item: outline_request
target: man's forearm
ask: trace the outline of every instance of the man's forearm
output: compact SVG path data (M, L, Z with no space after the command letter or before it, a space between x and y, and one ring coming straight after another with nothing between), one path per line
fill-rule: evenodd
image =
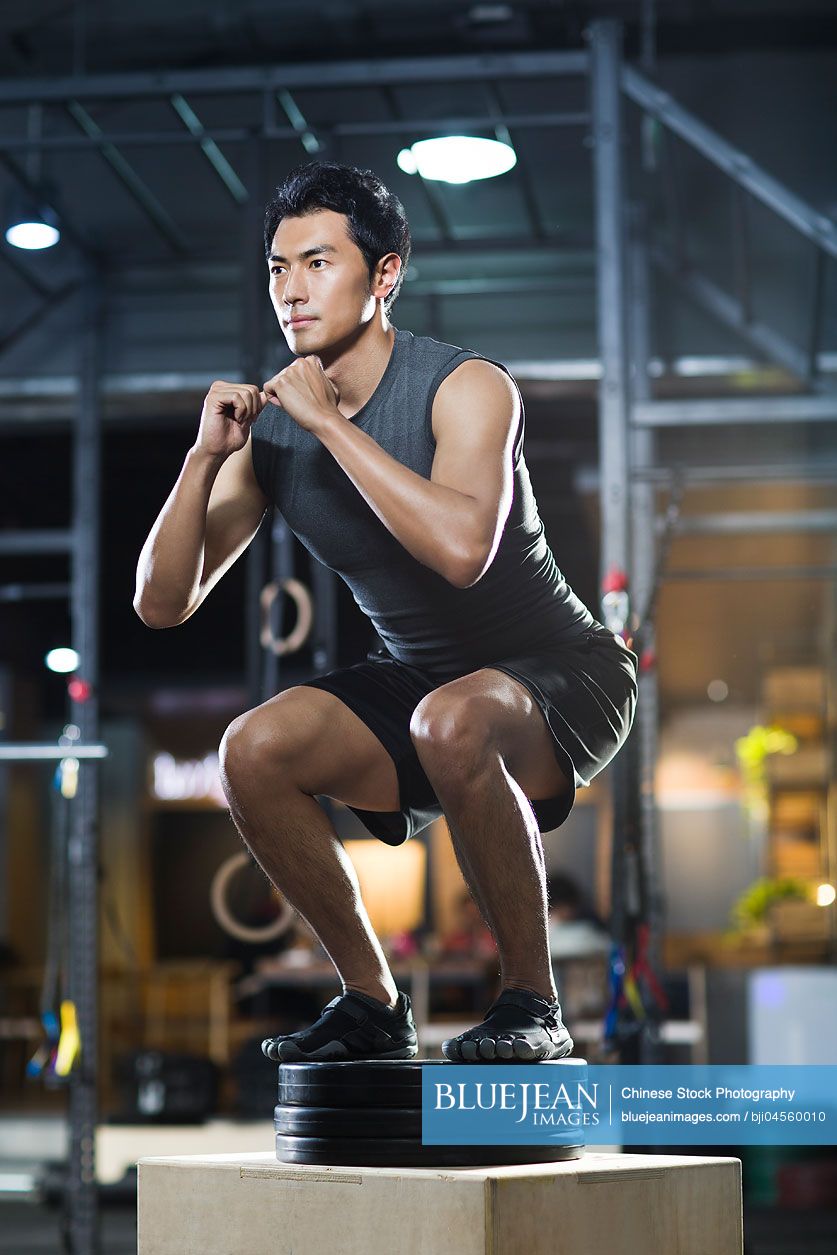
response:
M187 453L182 470L143 547L138 562L134 607L144 622L153 627L171 626L181 620L197 595L203 570L207 509L212 488L223 461L193 447Z
M393 458L366 433L346 419L329 417L316 431L316 435L334 457L378 517L397 540L420 562L429 567L457 586L463 586L472 581L474 568L479 564L478 517L474 498L424 478Z

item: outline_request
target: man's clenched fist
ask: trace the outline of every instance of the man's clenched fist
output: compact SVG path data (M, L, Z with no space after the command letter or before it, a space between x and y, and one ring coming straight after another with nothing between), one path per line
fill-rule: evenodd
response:
M196 445L216 457L226 457L244 447L248 438L250 427L266 404L268 398L254 385L215 381L211 386L204 402Z
M320 359L315 354L298 358L263 385L263 403L270 401L285 410L301 427L316 433L323 423L342 416L337 408L339 391L324 372Z

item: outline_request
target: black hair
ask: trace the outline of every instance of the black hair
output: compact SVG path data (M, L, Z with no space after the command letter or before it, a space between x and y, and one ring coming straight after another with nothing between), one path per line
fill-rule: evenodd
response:
M348 234L364 256L371 278L380 259L388 253L397 253L402 263L397 281L385 301L385 309L388 314L401 288L411 252L411 238L403 204L372 171L333 162L315 161L302 164L289 172L266 207L264 223L265 256L270 257L275 231L284 217L301 217L321 209L327 209L346 215L348 222Z

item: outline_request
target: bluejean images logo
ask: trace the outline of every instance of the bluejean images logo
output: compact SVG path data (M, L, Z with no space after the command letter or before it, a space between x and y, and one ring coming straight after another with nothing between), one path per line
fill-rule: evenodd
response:
M427 1145L729 1144L837 1145L837 1065L592 1065L573 1059L539 1064L425 1064L422 1068L422 1142Z

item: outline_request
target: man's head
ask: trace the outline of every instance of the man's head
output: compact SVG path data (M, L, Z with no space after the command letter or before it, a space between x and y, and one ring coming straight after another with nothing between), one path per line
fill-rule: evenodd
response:
M411 250L409 229L402 204L371 171L330 162L310 162L289 173L266 208L264 237L271 280L271 298L290 348L297 353L317 352L343 339L371 320L379 309L388 315L401 286ZM290 320L310 314L312 321L293 327Z

